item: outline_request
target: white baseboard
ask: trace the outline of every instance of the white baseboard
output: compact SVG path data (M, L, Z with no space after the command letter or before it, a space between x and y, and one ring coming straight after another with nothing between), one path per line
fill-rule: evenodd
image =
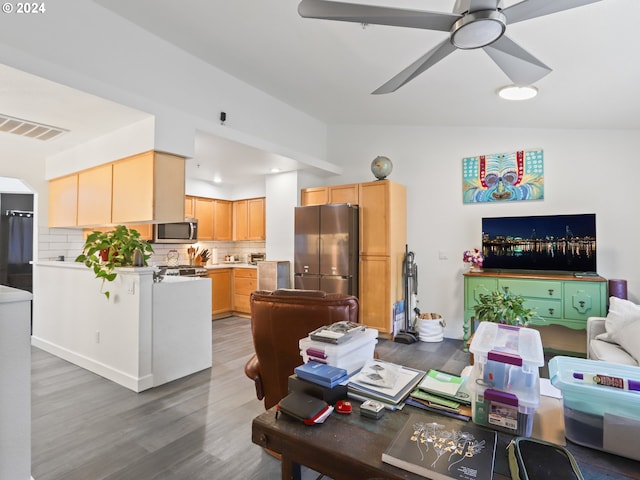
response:
M114 368L110 366L40 338L32 335L31 340L32 345L101 376L135 392L140 392L153 387L153 375L148 375L141 377L135 377Z

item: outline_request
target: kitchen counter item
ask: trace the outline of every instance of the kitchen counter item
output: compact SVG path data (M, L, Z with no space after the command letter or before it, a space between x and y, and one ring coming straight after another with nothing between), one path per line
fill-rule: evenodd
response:
M179 254L177 250L170 250L167 254L167 266L170 267L175 267L179 265Z
M258 290L269 290L271 291L283 288L290 288L290 261L257 261L257 267L258 271L257 276L258 281L257 286Z

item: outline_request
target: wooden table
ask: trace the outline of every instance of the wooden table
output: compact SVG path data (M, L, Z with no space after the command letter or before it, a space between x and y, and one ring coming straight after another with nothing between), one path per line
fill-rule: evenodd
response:
M428 413L407 405L402 411L387 412L378 420L361 417L358 411L358 402L354 402L354 413L347 415L334 413L321 425L307 426L282 414L276 420L275 407L255 418L252 425L252 442L282 455L282 480L300 480L300 464L338 480L391 479L417 480L425 478L381 462L381 456L397 432L405 423L409 414L419 412L436 422L440 415ZM594 480L603 478L640 479L640 462L583 447L568 442L567 447L574 455L586 480ZM510 480L506 447L513 436L499 432L494 471L494 480Z

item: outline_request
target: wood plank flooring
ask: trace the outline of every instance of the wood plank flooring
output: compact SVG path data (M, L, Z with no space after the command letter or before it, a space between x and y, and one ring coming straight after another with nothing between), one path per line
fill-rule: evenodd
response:
M35 480L123 480L280 479L280 463L251 442L251 420L264 411L263 403L256 399L253 384L243 373L244 364L253 352L249 319L234 317L213 322L213 368L141 393L136 393L32 346L32 475ZM417 368L437 368L457 374L468 364L469 355L462 351L462 341L446 340L440 343L420 342L408 345L381 340L376 349L382 359ZM303 468L303 480L317 479L317 473Z

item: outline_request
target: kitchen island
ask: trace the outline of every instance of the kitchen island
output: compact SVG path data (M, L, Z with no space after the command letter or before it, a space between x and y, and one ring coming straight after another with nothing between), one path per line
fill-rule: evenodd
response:
M210 367L212 363L211 294L211 279L195 277L166 277L160 282L154 282L154 267L117 268L118 278L102 287L102 281L94 278L94 273L79 262L42 261L34 263L33 327L32 340L33 345L137 392L145 390ZM102 292L102 288L111 292L109 300Z

